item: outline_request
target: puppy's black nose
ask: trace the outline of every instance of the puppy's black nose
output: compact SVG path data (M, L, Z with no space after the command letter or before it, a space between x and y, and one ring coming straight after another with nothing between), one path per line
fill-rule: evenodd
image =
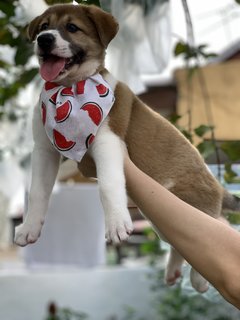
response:
M50 33L45 33L41 35L37 38L37 40L38 46L45 52L49 52L53 47L55 41L55 37Z

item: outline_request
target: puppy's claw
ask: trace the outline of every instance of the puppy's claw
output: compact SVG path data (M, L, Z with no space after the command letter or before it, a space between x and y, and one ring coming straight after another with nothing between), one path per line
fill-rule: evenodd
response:
M125 223L123 222L113 223L113 220L110 225L109 223L107 226L107 228L106 237L108 241L114 243L114 244L118 244L123 241L126 241L129 237L129 236L132 232L133 229L131 220Z

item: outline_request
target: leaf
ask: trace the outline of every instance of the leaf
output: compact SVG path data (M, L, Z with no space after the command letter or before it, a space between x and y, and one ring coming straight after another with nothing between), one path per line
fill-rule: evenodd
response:
M20 77L17 82L18 83L19 81L22 87L24 87L25 86L32 81L35 76L36 76L38 72L38 68L33 68L31 69L26 71L22 73Z
M11 32L9 30L5 29L0 29L0 44L3 45L8 45L13 46L14 44L14 39Z
M8 18L4 16L5 17L1 17L0 20L0 26L1 28L5 28L9 21L9 19Z
M195 134L200 137L203 137L207 132L212 131L214 127L213 126L201 125L200 126L194 129Z
M214 141L210 141L206 140L208 141L203 141L203 142L197 145L197 149L198 149L200 153L203 157L205 159L207 158L215 152L215 146L213 142Z
M192 135L190 132L184 129L182 130L181 131L186 138L192 143L193 142Z
M15 13L15 7L13 3L15 2L11 1L13 2L4 1L0 1L0 11L1 11L5 14L6 14L7 17L10 17L14 15Z
M235 177L237 177L237 173L234 171L232 169L231 163L226 163L225 166L224 178L227 183L232 183Z
M175 113L176 114L172 114L169 118L169 120L172 124L176 124L177 122L182 116L179 115Z
M204 53L203 56L207 59L215 58L218 57L218 54L212 53Z
M178 42L175 47L174 51L174 55L177 56L178 56L185 53L185 55L188 51L188 45L186 45L186 44L182 42Z
M2 60L0 60L0 68L4 69L8 69L10 66L8 63Z
M236 3L240 5L240 0L235 0Z
M223 143L222 143L220 147L222 147L221 148L231 161L235 161L240 160L240 141L228 141Z
M233 213L228 213L228 220L231 224L240 225L240 214L238 214L235 212Z
M33 55L33 50L31 45L26 41L22 41L22 44L18 46L14 57L16 65L24 65L28 62L29 58Z
M206 44L201 44L203 45L199 45L198 48L199 51L202 51L208 47L208 45Z

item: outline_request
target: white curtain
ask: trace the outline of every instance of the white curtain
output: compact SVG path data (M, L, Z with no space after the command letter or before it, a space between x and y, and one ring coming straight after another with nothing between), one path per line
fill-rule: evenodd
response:
M127 83L135 93L140 93L144 91L145 87L140 75L149 74L159 74L165 68L168 63L171 49L170 46L171 33L170 18L170 8L169 1L163 0L100 0L102 8L112 13L118 21L120 26L119 32L117 36L111 43L108 50L106 67L114 74L116 78Z

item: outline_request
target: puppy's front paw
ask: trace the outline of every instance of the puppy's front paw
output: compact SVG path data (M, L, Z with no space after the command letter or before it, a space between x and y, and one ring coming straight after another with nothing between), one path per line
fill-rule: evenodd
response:
M23 247L29 244L35 243L39 237L40 236L43 223L42 222L38 223L26 223L26 222L16 227L15 232L15 237L14 242L18 245Z
M105 221L106 227L106 238L108 242L112 242L116 244L127 239L132 232L133 230L133 226L131 218L128 212L124 214L115 213L110 216L106 217L106 223Z

